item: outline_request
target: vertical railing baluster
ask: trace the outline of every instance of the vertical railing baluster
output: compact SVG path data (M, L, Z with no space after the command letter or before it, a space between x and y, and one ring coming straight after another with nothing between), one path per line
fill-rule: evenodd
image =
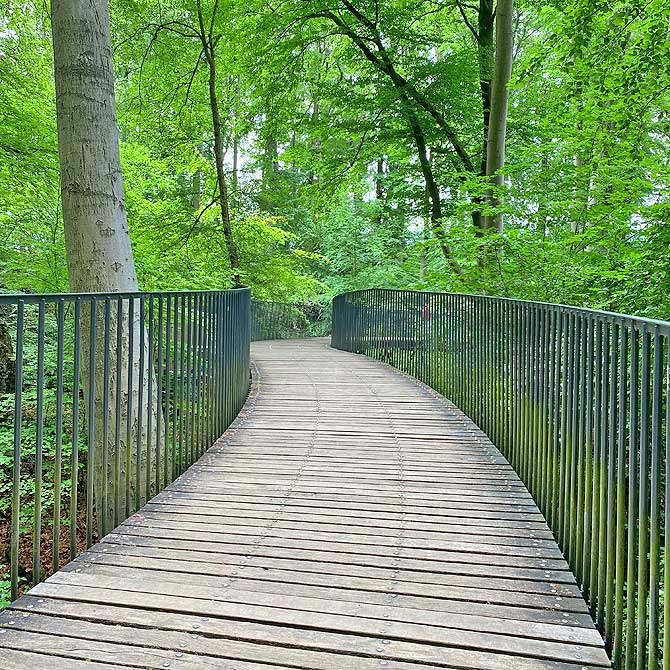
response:
M116 302L115 318L116 322L115 359L115 386L114 441L113 468L113 504L114 508L113 521L114 527L118 526L122 518L121 493L121 440L122 418L123 374L123 337L124 301L119 298Z
M138 300L138 346L137 377L138 381L137 398L137 408L135 433L135 491L134 506L137 511L146 500L142 493L142 486L145 480L142 472L144 443L147 439L144 430L144 404L151 405L150 397L145 398L145 367L146 363L145 356L145 317L145 305L144 298L140 296ZM132 366L135 367L134 357ZM148 461L144 464L149 467Z
M618 401L617 394L618 388L619 328L618 324L612 324L610 331L610 354L608 402L607 481L606 529L606 544L605 607L605 617L604 630L606 643L610 654L613 648L614 626L614 603L616 556L616 445L617 416L616 411Z
M77 553L77 522L78 500L79 452L79 398L81 370L81 328L82 320L81 299L76 299L74 305L73 327L74 331L73 354L72 416L72 432L70 480L71 484L70 501L69 546L70 560L74 559Z
M62 460L63 444L64 385L64 377L65 355L64 349L65 331L65 307L63 299L59 299L57 303L57 332L56 377L55 436L54 471L53 493L54 501L52 521L53 529L52 556L52 571L56 571L60 565L61 519L62 480L63 468Z
M656 669L658 665L659 638L658 634L659 614L658 610L660 590L660 531L661 450L662 412L663 341L659 332L656 328L653 337L653 365L651 383L651 394L652 398L651 415L650 485L649 540L649 591L648 634L648 649L647 668Z
M163 459L163 484L161 488L164 488L170 480L170 475L173 470L173 445L171 441L170 424L171 426L171 411L173 400L171 393L171 353L172 317L172 298L169 294L166 296L165 321L165 329L164 333L165 345L164 375L163 377L165 400L164 440Z
M155 391L154 386L156 368L154 360L154 342L155 332L154 323L155 315L153 294L148 296L148 311L147 334L148 345L147 360L147 432L145 455L146 461L145 481L146 499L152 499L152 472L154 441L158 442L157 433L154 439L154 430L158 431L160 410L154 398ZM154 426L154 419L157 425Z
M172 402L171 406L172 410L171 423L171 454L172 468L170 474L170 481L174 480L180 473L180 468L181 452L178 437L179 404L178 387L178 363L180 355L179 340L179 323L181 319L180 310L180 296L175 295L173 302L173 328L171 333L172 339L172 373L171 380L172 384L171 393Z
M156 416L161 425L157 426L155 452L155 482L156 492L159 492L163 487L161 486L162 480L161 475L163 471L162 457L164 460L166 452L164 442L166 434L166 413L164 409L163 376L163 360L164 352L163 341L164 333L163 329L164 313L164 296L158 295L158 302L157 327L157 358L156 362L157 374L157 409Z
M88 447L86 469L86 548L90 547L93 543L94 523L94 477L97 455L95 446L95 396L97 320L97 301L92 299L89 303L88 352L88 374L87 385L88 389L87 400L87 435Z
M179 385L178 391L179 401L179 442L180 446L179 453L179 462L178 473L180 474L190 465L187 451L187 443L185 439L185 423L184 419L185 407L185 394L184 379L185 371L186 321L187 317L186 310L186 297L183 293L180 297L180 340L179 353Z
M637 646L637 670L646 670L648 600L649 586L649 566L648 561L650 520L649 515L649 495L650 491L649 478L650 456L649 422L650 418L649 405L650 381L650 334L645 328L642 333L640 412L640 436L638 518L639 527L638 540L638 593Z
M36 426L35 453L34 496L32 558L32 583L36 584L41 581L42 497L43 463L44 433L44 378L45 336L45 315L46 305L44 300L40 300L38 304L38 326L36 395L36 414L35 418Z
M125 516L129 517L132 509L131 500L133 485L133 464L132 460L133 446L133 424L134 404L133 400L135 367L135 299L129 297L126 335L127 341L127 397L125 410L126 414L125 429L125 487L124 491L125 507Z
M13 414L13 446L12 491L12 513L10 551L10 560L11 600L18 598L19 568L20 513L22 431L23 409L22 405L23 397L24 324L25 318L25 303L19 299L16 308L16 334L15 341L16 345L15 364L15 394Z
M595 345L595 323L591 317L587 315L586 368L586 392L585 439L585 476L584 499L584 512L583 516L584 534L582 545L582 578L580 583L585 594L591 595L591 578L593 511L593 478L594 458L595 454L593 433L594 417L594 367Z
M102 381L103 386L102 409L101 465L102 473L100 480L101 490L97 495L101 496L98 512L98 519L101 537L109 533L108 522L108 471L109 441L109 413L108 409L110 405L109 394L110 359L110 332L111 306L109 298L103 301L103 358Z
M612 646L612 654L615 667L620 667L624 658L623 641L623 633L625 599L625 540L626 510L626 442L628 395L628 328L623 324L620 328L618 397L617 457L616 480L616 525L615 560L614 631Z
M578 452L577 477L577 497L575 527L575 551L573 567L578 583L583 582L584 516L586 488L588 484L585 473L585 468L587 453L589 449L585 439L585 425L586 407L585 403L586 391L587 335L586 323L583 315L578 315L578 330L579 372L577 378L573 404L576 404L576 440Z

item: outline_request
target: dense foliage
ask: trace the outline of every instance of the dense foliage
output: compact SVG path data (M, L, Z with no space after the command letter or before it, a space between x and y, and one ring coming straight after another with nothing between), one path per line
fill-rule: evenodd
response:
M344 289L376 285L486 292L670 317L670 268L665 250L670 242L669 170L670 78L667 4L660 0L539 2L520 0L515 7L515 41L504 187L498 197L505 222L502 234L484 234L471 223L484 186L479 175L466 169L482 152L482 127L475 27L478 7L459 0L438 2L285 0L281 3L249 2L113 0L112 21L122 155L131 235L142 288L227 287L231 276L217 208L207 69L200 42L195 37L199 9L213 29L233 233L239 248L243 279L260 299L322 301ZM0 17L0 283L10 290L54 291L67 289L59 193L49 17L42 2L3 0ZM405 115L408 105L386 72L360 45L373 44L375 32L383 37L376 48L424 103L415 113L425 136L442 202L441 231L429 222L425 184ZM435 238L442 231L463 274L453 273ZM457 157L445 123L467 155Z

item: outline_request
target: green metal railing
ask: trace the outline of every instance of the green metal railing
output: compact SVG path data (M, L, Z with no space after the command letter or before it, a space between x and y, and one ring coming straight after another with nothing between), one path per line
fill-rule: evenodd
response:
M670 483L666 465L670 458L670 323L564 306L478 296L374 289L340 295L333 301L333 347L372 356L413 375L451 399L483 429L518 472L547 519L581 587L617 667L638 670L670 668L670 596L670 569L665 567L670 544Z
M11 584L10 599L15 599L24 586L34 584L107 533L175 479L211 445L234 419L246 399L249 382L250 296L247 288L227 291L37 295L0 295L0 520L9 531L9 568L2 577Z
M278 339L303 338L317 336L327 336L330 332L330 311L315 303L286 303L252 300L251 307L252 319L252 341Z

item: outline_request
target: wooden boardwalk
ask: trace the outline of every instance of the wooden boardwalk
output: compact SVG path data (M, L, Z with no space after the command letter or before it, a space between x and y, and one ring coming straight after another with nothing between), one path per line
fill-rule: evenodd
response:
M502 456L465 416L436 394L390 368L363 357L332 350L325 340L254 343L255 383L248 403L238 421L197 464L115 531L0 615L0 669L107 670L111 667L186 670L268 670L286 668L325 670L420 670L430 668L494 670L582 670L610 664L573 577L532 499Z

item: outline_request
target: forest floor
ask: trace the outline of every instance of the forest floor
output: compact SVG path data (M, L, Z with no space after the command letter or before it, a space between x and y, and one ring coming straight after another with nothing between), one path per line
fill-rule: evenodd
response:
M20 535L19 544L19 596L32 587L34 581L40 581L53 574L53 524L46 521L48 515L44 514L45 524L42 530L40 548L41 579L33 580L33 538L31 532L25 532ZM1 518L0 523L0 546L2 550L0 557L0 609L8 605L10 600L10 562L11 518ZM86 513L85 500L80 499L80 504L77 512L76 535L76 555L86 550ZM61 523L59 540L58 567L62 567L71 560L70 547L70 531L68 523ZM94 543L98 541L98 535L94 531L93 538Z

